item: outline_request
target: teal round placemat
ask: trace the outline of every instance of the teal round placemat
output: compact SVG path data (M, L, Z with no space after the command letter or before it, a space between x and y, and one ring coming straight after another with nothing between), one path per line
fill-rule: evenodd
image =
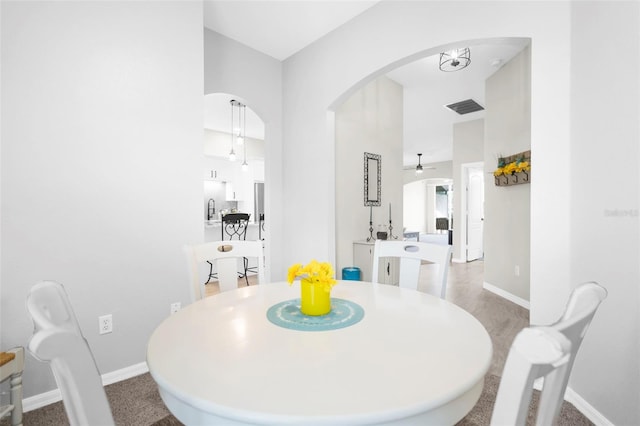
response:
M331 310L328 314L320 316L309 316L304 314L300 311L301 301L299 298L280 302L270 307L267 312L267 317L269 321L276 325L284 328L302 331L322 331L333 330L347 327L357 323L364 317L364 309L359 305L353 302L347 300L336 298L331 298Z

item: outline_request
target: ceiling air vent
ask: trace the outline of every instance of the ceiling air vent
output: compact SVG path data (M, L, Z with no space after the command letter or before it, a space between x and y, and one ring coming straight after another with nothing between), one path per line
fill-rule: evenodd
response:
M445 107L461 115L479 111L484 110L484 108L475 101L471 99L467 100L462 101L447 105Z

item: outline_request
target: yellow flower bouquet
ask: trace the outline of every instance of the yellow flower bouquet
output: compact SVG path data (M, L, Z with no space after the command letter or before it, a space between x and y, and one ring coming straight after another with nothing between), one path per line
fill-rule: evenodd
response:
M309 264L303 265L299 263L293 265L288 269L287 280L290 286L296 278L300 278L301 284L301 312L306 315L324 315L330 312L331 308L330 301L330 294L332 287L338 282L333 278L334 272L332 265L327 262L319 262L313 259Z

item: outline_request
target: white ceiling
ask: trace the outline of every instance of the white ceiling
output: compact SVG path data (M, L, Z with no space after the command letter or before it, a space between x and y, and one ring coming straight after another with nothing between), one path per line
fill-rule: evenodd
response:
M244 0L204 0L204 25L208 28L282 61L353 18L377 3L377 1L361 0L352 1L348 0L300 0L278 1L262 0L258 1Z
M452 125L456 122L482 118L485 112L477 112L461 116L445 108L444 105L472 98L484 107L484 80L525 47L526 41L519 39L505 39L491 45L483 44L471 46L471 64L462 71L446 73L438 69L439 55L431 56L396 69L386 75L404 87L404 134L403 161L405 166L417 164L417 153L422 153L422 164L452 160ZM374 5L377 1L352 0L334 1L308 0L280 1L263 0L257 1L238 0L231 1L204 0L204 25L208 28L279 60L284 60ZM205 102L205 128L228 132L230 125L230 95L207 95ZM247 133L249 137L264 138L264 126L247 105Z

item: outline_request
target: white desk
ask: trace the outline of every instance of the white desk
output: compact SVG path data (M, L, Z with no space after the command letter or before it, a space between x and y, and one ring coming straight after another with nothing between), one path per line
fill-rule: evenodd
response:
M455 305L423 293L382 284L342 281L332 290L332 297L353 301L365 309L364 318L353 326L331 331L297 331L279 327L267 319L266 310L276 303L299 297L299 284L278 283L247 287L206 298L188 306L165 320L152 334L147 348L147 363L165 404L180 421L188 425L237 424L353 425L358 424L453 424L467 414L479 398L492 354L492 347L488 333L474 317Z

